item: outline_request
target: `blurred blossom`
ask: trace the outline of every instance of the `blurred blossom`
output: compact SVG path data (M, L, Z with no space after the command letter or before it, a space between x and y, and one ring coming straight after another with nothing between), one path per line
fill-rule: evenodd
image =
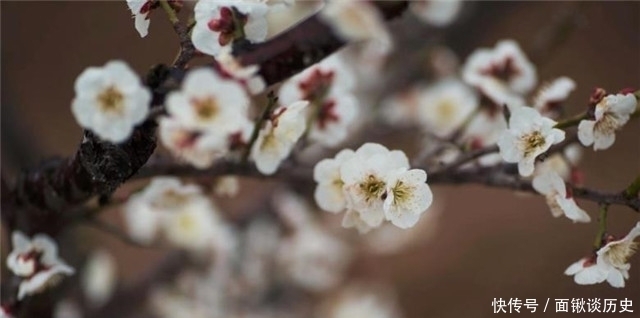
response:
M283 239L278 251L278 260L287 278L297 285L310 291L321 292L334 287L342 281L344 273L351 257L350 250L346 244L316 225L310 225L306 227L296 230L292 236Z
M215 183L214 192L217 196L231 198L236 196L240 190L240 186L238 177L229 175L231 176L224 176L217 179Z
M476 150L496 144L502 134L507 128L507 124L505 119L501 112L494 111L494 112L484 110L477 113L474 116L466 126L462 134L462 139L471 150ZM502 160L501 156L497 153L483 155L478 159L478 163L483 166L491 166L501 162Z
M543 85L536 93L533 98L533 107L538 110L542 114L551 118L559 116L559 110L558 108L562 102L566 101L570 93L576 88L576 83L571 79L567 77L561 77Z
M205 252L218 245L217 239L221 237L224 225L219 216L219 212L215 205L203 194L201 189L194 185L184 185L178 178L168 177L158 177L153 179L149 186L143 191L132 196L126 204L124 210L124 215L130 235L134 238L144 243L148 243L153 240L157 232L162 232L169 242L179 247L195 252Z
M494 49L482 48L478 49L469 56L462 69L462 77L465 82L472 86L477 88L495 103L500 106L506 105L510 107L524 105L521 95L529 93L535 86L537 82L537 73L535 67L528 59L515 41L509 40L501 40Z
M624 238L617 240L611 237L607 239L607 244L601 248L593 255L582 259L571 265L566 269L565 274L570 276L574 276L574 280L577 284L584 285L589 285L603 282L606 280L612 287L621 288L625 286L625 280L629 278L629 270L631 266L629 262L630 257L634 254L638 247L638 243L633 241L640 235L640 223L639 221Z
M565 132L554 127L556 122L548 118L541 116L535 109L528 107L519 107L514 109L509 120L509 129L505 130L498 141L501 156L506 162L513 163L518 163L518 170L521 176L529 176L533 174L535 161L537 156L547 151L551 146L565 140Z
M390 290L384 289L380 286L375 287L360 285L350 285L338 293L335 300L324 303L315 317L340 318L351 318L355 317L378 318L399 318L403 316L401 313L397 303Z
M116 261L112 255L105 250L97 250L90 255L83 271L82 282L83 291L85 296L91 305L96 308L101 306L107 302L113 293L117 282L117 266Z
M221 72L225 75L237 81L242 84L249 94L256 95L264 91L266 84L263 79L259 74L259 65L242 66L232 54L230 49L223 49L216 58L216 62L217 62Z
M204 53L215 56L224 48L230 47L234 41L245 39L255 43L265 40L267 33L267 22L265 17L268 12L269 8L266 4L260 1L244 0L199 0L194 9L194 13L196 22L192 32L191 38L195 48Z
M72 300L68 299L64 299L56 303L55 307L53 311L53 318L82 318L83 314L80 307L77 303ZM5 318L4 316L0 316L1 317Z
M549 171L545 173L536 175L533 179L532 184L533 188L539 193L544 195L554 217L558 217L563 215L575 222L590 222L590 217L584 210L579 207L573 198L571 191L567 188L563 178L553 171Z
M418 93L418 110L417 114L420 121L427 130L439 137L444 138L449 136L462 126L465 122L475 111L479 104L479 98L475 92L463 83L455 79L445 79L437 82L433 85Z
M376 41L388 51L392 46L392 42L391 37L387 30L383 19L379 12L372 3L366 1L354 0L333 0L328 2L320 12L320 17L327 21L331 26L344 40L351 41L356 41L369 40Z
M142 243L147 244L153 240L158 229L160 213L170 213L191 200L195 200L201 197L202 193L200 188L194 185L186 185L181 182L179 178L173 177L155 177L144 190L131 196L125 205L123 211L125 221L130 236Z
M417 113L420 106L418 96L419 96L418 92L421 91L421 87L416 85L416 86L401 91L388 96L383 100L380 106L380 119L389 124L399 127L410 126L417 121Z
M7 257L7 267L17 276L21 278L17 297L18 301L22 299L26 296L38 293L58 283L64 275L70 276L74 274L75 270L58 257L58 248L55 241L45 234L37 234L33 238L29 238L19 231L12 232L12 241L13 249Z
M288 157L296 144L306 130L306 121L302 120L305 111L309 104L307 101L297 101L285 107L281 107L275 110L269 119L261 129L256 140L251 149L251 157L254 161L258 170L262 173L268 175L275 173L282 161Z
M133 133L134 126L142 122L147 116L151 100L151 94L148 88L143 86L138 76L124 61L109 61L102 67L90 67L84 70L76 80L74 85L75 97L71 106L72 113L80 126L93 132L100 138L110 142L119 143L124 141Z
M593 150L602 150L611 147L615 141L615 132L623 127L629 119L631 114L635 113L638 103L636 98L632 93L627 94L607 95L595 106L595 116L594 120L590 120L586 119L581 121L578 127L578 136L581 143L586 146L593 146Z
M309 106L305 112L311 125L309 129L309 138L323 145L334 146L341 142L346 138L352 124L359 112L358 100L354 97L352 92L355 86L355 79L350 67L346 64L341 55L334 54L286 81L279 90L279 101L285 105L301 100L309 101Z
M424 22L437 27L446 27L455 21L463 6L462 0L415 0L410 2L410 10Z

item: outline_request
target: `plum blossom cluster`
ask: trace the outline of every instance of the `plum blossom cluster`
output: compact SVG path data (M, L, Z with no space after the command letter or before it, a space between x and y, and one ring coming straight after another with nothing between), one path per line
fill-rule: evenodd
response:
M179 179L171 177L155 177L144 190L131 196L123 210L123 214L129 235L134 239L144 244L149 244L153 242L158 234L162 234L166 240L177 247L198 253L212 251L217 248L217 243L221 243L219 238L226 233L224 221L220 218L220 212L213 202L207 198L198 186L182 183Z
M167 96L166 103L166 108L168 115L159 119L159 132L161 143L176 156L194 166L203 169L209 167L215 159L220 158L228 154L232 148L244 144L252 130L253 126L248 117L248 113L251 101L246 91L241 84L231 79L224 79L211 69L202 68L190 72L186 77L180 91L174 91Z
M591 255L581 259L568 267L565 272L566 275L573 276L576 283L582 285L590 285L600 283L607 281L612 287L621 288L625 286L625 280L629 278L629 271L631 266L629 262L630 257L635 253L638 247L638 243L634 241L640 234L640 221L631 230L626 236L620 239L610 236L606 238L606 244Z
M315 191L315 201L323 210L334 213L338 213L346 210L342 223L344 227L355 227L362 233L380 226L385 219L396 226L402 228L409 228L415 225L421 216L432 203L432 193L426 182L427 176L425 170L411 169L407 157L402 151L396 150L391 151L379 144L371 143L366 143L355 151L348 149L340 151L334 158L324 159L317 163L314 169L314 179L318 184Z
M355 80L348 66L337 53L308 68L285 82L280 89L279 98L281 103L286 104L302 100L308 101L309 105L301 118L305 118L308 123L308 136L310 140L326 146L335 146L344 140L349 132L349 128L354 122L359 112L359 104L353 93Z
M76 271L63 260L59 258L57 244L52 238L45 234L37 234L31 238L19 231L12 232L12 243L13 249L7 257L6 263L8 268L20 279L20 283L17 296L17 300L22 300L24 297L41 292L58 283L65 276L73 275Z
M100 138L110 142L119 143L125 141L131 134L135 126L145 120L149 111L151 99L151 93L141 82L137 75L125 62L116 60L108 62L102 67L90 67L83 71L76 80L74 85L75 97L71 105L71 109L76 120L82 127L91 131Z

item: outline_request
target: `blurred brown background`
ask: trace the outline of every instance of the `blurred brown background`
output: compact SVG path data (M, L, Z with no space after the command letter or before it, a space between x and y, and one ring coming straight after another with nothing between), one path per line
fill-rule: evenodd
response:
M631 298L634 302L635 318L640 310L640 254L634 257L626 288L618 290L605 283L593 286L579 286L562 274L566 267L590 250L597 224L575 225L568 220L552 218L543 199L535 197L520 197L512 193L475 186L453 187L436 186L436 191L445 208L436 237L399 255L375 260L371 270L382 279L389 279L398 288L400 301L408 317L493 317L491 302L494 298L536 298L542 307L547 298ZM2 1L2 74L2 169L10 173L50 156L66 156L73 153L81 137L81 130L74 121L70 111L74 80L86 66L101 65L112 58L124 60L142 74L154 63L171 63L177 48L177 41L167 21L162 18L152 18L149 36L141 40L136 32L124 1L94 2L40 2ZM538 71L541 80L568 75L579 84L570 101L573 112L580 111L594 86L602 86L612 91L629 86L640 87L640 2L547 2L481 3L483 15L465 34L463 52L478 46L492 46L501 38L514 38L527 50L534 49L534 39L562 10L579 10L581 25L551 54L545 57ZM589 186L603 190L616 191L625 187L640 171L640 121L635 120L617 135L616 145L601 154L586 149L583 164ZM628 209L613 207L609 220L611 233L623 235L640 219L640 215ZM106 237L105 242L119 248L126 257L140 251ZM121 263L125 277L137 272L132 264ZM583 201L582 205L595 219L597 206Z

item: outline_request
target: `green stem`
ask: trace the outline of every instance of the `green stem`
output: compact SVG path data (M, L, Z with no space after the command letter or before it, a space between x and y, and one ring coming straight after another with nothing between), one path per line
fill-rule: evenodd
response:
M594 243L594 247L599 250L602 246L607 227L607 221L608 205L603 203L600 207L599 223L599 227Z
M638 175L634 181L627 187L624 194L626 198L633 198L637 197L640 192L640 175Z
M172 24L176 24L180 22L174 10L170 5L167 0L159 0L160 4L163 9L166 13L169 20Z
M251 136L249 142L244 150L241 161L243 163L247 163L252 148L258 138L261 129L265 121L269 119L274 108L277 104L277 98L272 91L267 96L268 100L267 104L259 118L257 119Z
M585 112L574 117L560 122L555 125L554 128L563 129L578 125L581 121L587 118L587 113Z

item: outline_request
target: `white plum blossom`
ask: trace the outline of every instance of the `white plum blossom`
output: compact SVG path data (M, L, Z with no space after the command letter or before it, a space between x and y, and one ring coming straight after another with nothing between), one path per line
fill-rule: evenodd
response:
M590 217L585 211L578 206L572 196L570 189L567 188L563 179L555 172L549 171L545 173L537 175L533 178L532 183L533 188L539 193L544 195L554 217L558 217L563 215L575 222L590 222Z
M473 90L460 81L453 79L449 79L441 81L419 93L418 100L418 110L417 114L419 119L425 127L427 129L438 137L445 137L449 136L457 130L477 108L479 103L479 98Z
M344 40L351 41L374 40L388 50L392 45L391 37L386 28L382 17L373 4L367 1L353 0L333 0L328 2L320 12L320 17L329 23L339 36L340 35Z
M589 285L603 282L606 280L612 287L621 288L625 286L625 280L629 278L629 270L631 266L628 259L634 254L638 247L638 243L633 241L640 235L640 221L634 227L625 237L619 240L608 239L609 242L601 248L593 255L582 259L572 264L566 269L565 274L570 276L574 276L574 280L577 284L584 285Z
M404 229L413 227L418 221L422 213L424 213L431 204L433 200L433 195L429 187L426 183L427 175L424 170L417 169L413 169L395 174L387 183L387 196L384 202L383 206L385 213L385 218L398 227Z
M151 93L141 82L137 75L124 61L109 61L102 67L90 67L84 70L76 80L74 85L75 97L71 106L72 113L79 125L93 132L102 139L116 143L125 141L132 133L134 126L142 122L147 116L151 99Z
M117 265L113 256L105 250L98 250L91 253L83 270L82 281L82 285L84 293L87 299L93 307L97 308L105 304L109 299L115 290L117 279Z
M181 90L168 95L166 105L169 116L162 117L159 121L160 139L163 145L179 158L201 169L209 167L215 159L226 155L233 144L245 141L253 126L248 117L248 111L250 103L249 96L240 84L230 79L222 79L211 69L199 69L188 73Z
M307 100L310 104L306 112L305 116L311 120L309 135L310 139L326 146L335 146L346 138L350 127L358 116L359 105L358 101L352 94L355 84L355 80L348 67L341 57L334 54L293 77L283 84L279 91L279 101L285 105L301 100Z
M535 109L528 107L516 107L513 111L509 120L509 129L505 130L500 137L497 143L500 150L500 154L505 161L511 163L518 163L518 171L521 176L529 176L533 174L537 156L547 151L551 146L565 140L565 132L554 127L556 122L551 119L541 116Z
M29 238L19 231L12 232L12 241L13 249L7 257L7 266L14 274L22 279L20 283L18 292L17 299L21 300L26 296L38 293L55 284L60 280L63 275L72 275L76 271L71 267L58 256L58 248L56 243L47 234L37 234L33 238Z
M449 25L454 22L461 10L463 5L462 0L415 0L410 2L410 10L424 22L437 27L444 27Z
M162 143L173 155L197 168L202 169L210 167L215 159L223 157L229 152L230 144L233 140L233 136L239 136L241 140L246 139L247 131L252 128L250 123L237 134L226 135L209 130L201 131L188 128L177 119L167 117L159 119L159 136Z
M250 94L256 95L264 91L266 84L263 78L258 74L259 66L257 65L242 66L232 54L229 49L222 49L220 53L216 56L216 61L220 70L223 75L231 78L241 83Z
M462 74L463 80L470 85L477 88L484 94L500 106L505 105L510 106L522 106L521 95L529 93L535 86L537 82L537 75L535 67L524 54L516 42L511 40L505 40L498 42L494 49L482 48L474 51L468 58L463 67Z
M168 94L166 101L166 107L170 116L177 119L184 125L189 128L201 130L213 130L225 135L242 129L244 122L248 121L247 115L250 102L249 97L240 84L232 80L224 79L219 76L211 69L203 68L189 72L182 85L182 89Z
M348 149L344 149L337 154L334 158L330 158L324 159L317 163L314 168L314 179L318 184L315 190L314 195L315 200L320 208L328 212L337 213L344 211L346 207L347 203L345 195L343 191L344 182L342 180L340 172L340 168L343 163L355 155L355 151Z
M624 126L636 109L638 103L636 97L632 94L617 94L615 95L606 95L595 107L595 116L594 120L582 120L578 127L578 136L581 143L586 146L593 145L593 150L602 150L611 147L615 141L615 132Z
M555 113L558 105L566 100L571 92L576 88L576 83L571 78L565 77L560 77L547 84L543 85L534 96L533 101L533 107L538 110L542 114Z
M259 171L264 174L274 174L282 161L288 157L293 148L304 132L306 128L306 123L304 113L309 102L305 101L299 101L287 106L276 109L270 119L265 122L265 126L261 128L257 139L253 145L251 151L251 155Z
M195 5L194 12L196 23L193 29L191 38L195 48L204 53L215 56L219 53L222 48L230 47L234 41L244 39L254 42L259 42L264 40L267 35L267 24L266 15L269 9L268 5L260 1L244 0L201 0Z
M377 227L381 224L385 217L385 212L383 208L384 202L388 195L387 190L387 182L400 170L409 168L409 161L405 154L400 150L390 151L385 147L379 144L367 143L362 146L356 151L354 156L343 163L340 168L340 174L344 184L343 188L347 196L347 208L355 210L360 214L361 219L371 227Z
M147 36L150 23L149 15L151 11L153 2L152 0L126 0L127 4L131 12L134 16L134 22L135 28L141 37L145 37Z
M402 151L397 150L391 151L379 144L367 143L355 151L349 150L344 150L337 154L334 159L326 159L317 163L314 169L314 180L318 183L314 196L317 203L321 208L330 212L337 213L346 210L342 223L343 227L347 228L356 227L361 234L379 226L386 220L401 228L413 227L421 215L432 203L432 193L426 182L426 173L422 170L417 169L409 170L409 164L408 159Z

